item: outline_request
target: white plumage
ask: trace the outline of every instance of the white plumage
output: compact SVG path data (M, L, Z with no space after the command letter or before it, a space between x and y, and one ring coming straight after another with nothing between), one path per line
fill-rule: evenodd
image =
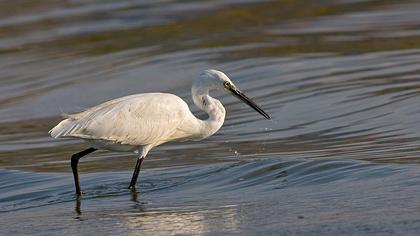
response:
M187 136L181 125L190 112L186 103L181 99L175 95L162 93L148 93L128 96L109 101L91 108L83 112L71 115L51 130L51 136L55 138L66 136L74 137L84 139L93 143L95 147L108 149L114 151L134 151L143 146L148 145L156 146L166 141Z
M242 94L224 73L216 70L205 70L194 82L192 88L192 96L195 104L210 116L205 120L197 119L190 111L188 106L182 99L175 95L166 93L149 93L132 95L119 98L98 105L76 114L69 115L49 132L53 138L66 137L82 138L94 147L85 153L80 152L72 157L72 165L76 183L76 192L80 195L80 189L78 189L77 164L79 158L97 149L104 149L112 151L138 151L140 163L133 176L130 187L134 187L142 160L147 154L150 149L168 141L200 140L212 135L224 124L225 110L220 101L210 96L208 91L215 90L228 90L241 99L265 117L270 118L266 113L248 98Z

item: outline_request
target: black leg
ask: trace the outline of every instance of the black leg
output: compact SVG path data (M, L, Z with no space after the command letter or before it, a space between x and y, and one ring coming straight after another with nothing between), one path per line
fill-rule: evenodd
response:
M81 197L82 196L78 195L76 197L76 203L75 210L78 216L77 215L76 219L80 219L80 215L82 214L81 207Z
M79 182L78 171L77 167L78 165L79 159L88 154L93 152L97 150L96 148L89 148L85 150L72 155L71 160L71 165L73 173L75 184L76 189L76 193L77 195L81 195L80 187Z
M136 184L137 180L141 167L141 165L143 161L144 157L140 157L142 158L138 158L134 171L129 187L128 187L129 189L132 188L134 189Z

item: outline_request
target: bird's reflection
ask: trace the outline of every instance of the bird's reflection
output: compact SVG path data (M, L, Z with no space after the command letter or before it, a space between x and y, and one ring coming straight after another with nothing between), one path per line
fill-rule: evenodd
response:
M135 190L137 189L133 188L131 190L131 201L134 203L132 207L138 212L143 212L145 211L144 204L143 202L139 201L139 197L140 193Z
M121 220L120 222L122 227L129 231L137 231L141 228L143 234L148 235L201 235L210 231L237 232L241 217L238 213L238 206L234 205L219 206L215 208L211 207L203 207L185 206L186 205L178 207L168 207L151 208L141 212L122 213L120 214Z
M81 214L82 216L81 205L81 197L80 195L76 195L75 200L75 211L77 215L75 218L78 219L80 219Z
M140 202L139 199L140 194L135 188L131 188L133 189L130 189L130 200L135 203L133 206L133 208L138 209L136 210L144 211L144 207L143 204L145 203ZM82 196L80 195L76 195L75 198L75 205L74 209L76 213L76 215L75 219L80 219L80 218L82 214L81 204L82 200Z
M136 191L135 187L134 187L130 189L131 195L131 201L136 202L134 203L138 203L138 197L139 193Z
M119 209L109 209L110 213L110 217L115 217L116 220L129 230L135 230L142 229L153 234L157 230L162 234L190 234L194 235L201 234L213 228L218 230L231 231L236 231L238 226L238 211L238 206L234 205L227 205L215 207L200 207L185 206L165 208L156 208L148 206L144 199L142 200L141 192L132 189L128 194L125 189L124 194L111 197L116 198L122 197L126 201L122 201L125 206L117 206ZM103 214L102 209L96 209L95 212L83 212L82 207L82 201L85 200L85 204L91 203L92 197L81 199L85 196L75 196L74 200L75 202L74 209L76 214L74 218L79 221L83 221L88 219L89 215Z

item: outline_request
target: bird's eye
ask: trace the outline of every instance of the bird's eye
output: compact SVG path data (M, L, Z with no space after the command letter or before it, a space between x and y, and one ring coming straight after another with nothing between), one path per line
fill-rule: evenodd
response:
M226 88L230 88L231 86L230 82L226 81L225 83L224 81L224 87Z

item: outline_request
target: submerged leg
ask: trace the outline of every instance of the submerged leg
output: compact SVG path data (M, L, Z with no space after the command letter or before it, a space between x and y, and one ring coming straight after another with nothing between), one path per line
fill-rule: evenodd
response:
M135 187L138 177L141 167L141 165L144 159L145 158L141 156L141 157L138 158L137 161L133 174L130 184L128 188L131 189L129 188L135 189Z
M79 159L82 158L84 156L97 150L96 148L89 148L85 150L72 155L71 160L71 165L73 173L75 184L76 189L76 193L77 195L81 195L80 186L79 184L78 169L77 170Z

